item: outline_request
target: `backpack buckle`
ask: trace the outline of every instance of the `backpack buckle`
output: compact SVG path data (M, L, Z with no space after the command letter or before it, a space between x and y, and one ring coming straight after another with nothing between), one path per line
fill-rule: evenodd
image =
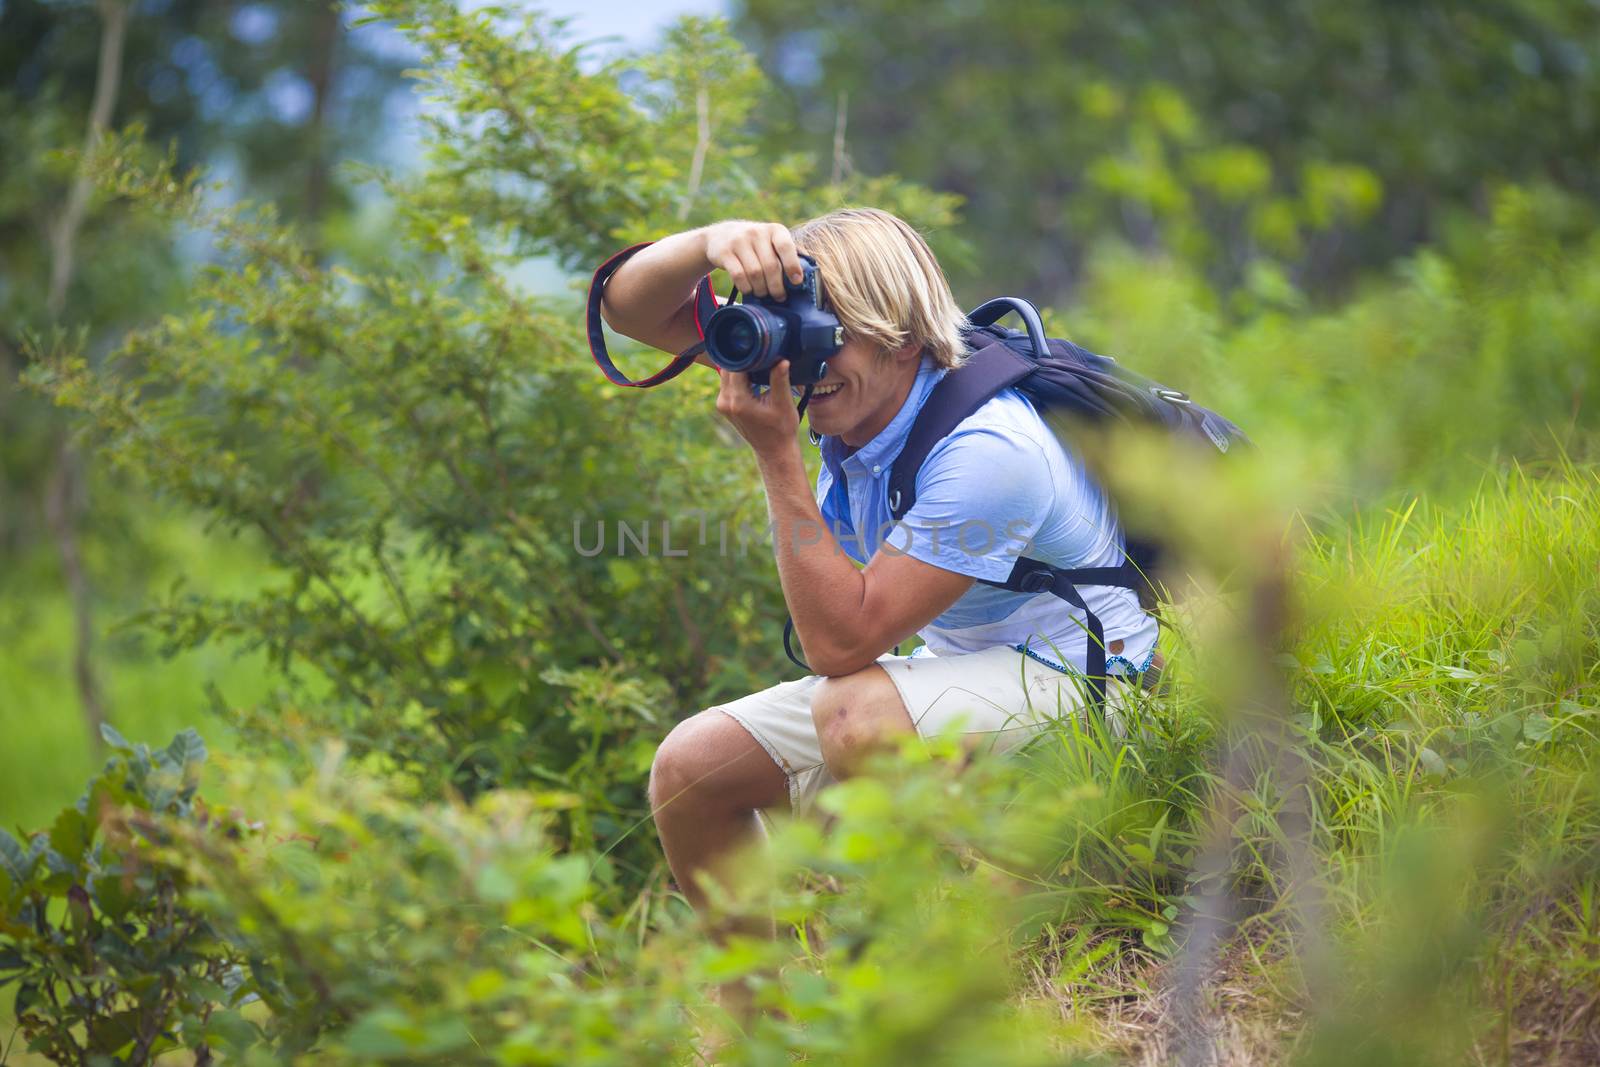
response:
M1023 592L1032 593L1038 593L1050 591L1054 584L1054 576L1048 569L1040 569L1029 572L1022 577L1020 585Z
M1186 405L1193 403L1186 393L1176 390L1165 388L1156 388L1152 390L1156 397L1174 404Z

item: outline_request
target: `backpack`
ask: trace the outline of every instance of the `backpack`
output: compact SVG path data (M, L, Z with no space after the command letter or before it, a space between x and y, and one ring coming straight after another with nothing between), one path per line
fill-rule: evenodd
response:
M1004 297L989 301L969 314L971 355L963 366L945 375L931 391L909 431L905 445L893 463L887 489L891 516L898 522L916 502L916 477L932 448L985 403L1007 388L1015 387L1044 416L1057 414L1095 426L1119 422L1152 427L1220 454L1235 454L1252 446L1248 438L1233 422L1191 401L1188 396L1128 370L1109 357L1095 354L1069 341L1046 337L1037 308L1023 299ZM1020 555L1005 581L981 580L984 584L1023 593L1050 592L1084 613L1088 636L1085 673L1095 706L1104 706L1106 681L1105 636L1101 622L1078 591L1081 586L1116 586L1136 591L1147 610L1156 604L1154 576L1162 557L1162 538L1149 531L1130 531L1124 526L1126 549L1124 563L1110 567L1062 568ZM994 324L1013 311L1021 317L1026 330L1017 332Z

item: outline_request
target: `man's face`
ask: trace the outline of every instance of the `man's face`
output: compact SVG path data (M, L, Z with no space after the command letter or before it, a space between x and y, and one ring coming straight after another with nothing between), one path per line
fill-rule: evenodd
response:
M884 428L899 410L919 365L916 352L908 351L881 358L870 343L852 337L829 359L826 375L815 387L807 409L810 429L820 434L840 437L846 444L857 447L864 444Z

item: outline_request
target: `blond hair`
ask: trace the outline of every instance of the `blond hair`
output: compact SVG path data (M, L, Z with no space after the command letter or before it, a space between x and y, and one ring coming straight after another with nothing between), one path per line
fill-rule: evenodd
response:
M821 302L838 317L848 334L871 342L882 354L915 344L941 367L958 368L966 357L967 346L962 334L967 322L955 301L945 275L924 239L914 228L888 212L871 208L848 208L834 211L791 229L798 250L815 258L818 266Z

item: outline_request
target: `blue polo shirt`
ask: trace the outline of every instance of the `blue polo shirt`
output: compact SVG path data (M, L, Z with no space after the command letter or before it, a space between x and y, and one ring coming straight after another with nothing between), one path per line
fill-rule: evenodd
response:
M823 436L816 496L825 522L847 554L864 565L878 550L906 554L934 566L986 580L1005 580L1020 554L1062 567L1113 566L1123 562L1124 538L1106 495L1019 392L1008 388L978 409L930 452L916 479L916 502L897 525L892 518L886 494L890 471L925 400L946 372L925 355L906 401L888 426L854 452L836 438ZM1022 594L975 583L960 599L919 633L926 647L913 654L957 655L1004 644L1019 648L1059 669L1082 669L1088 636L1082 613L1051 593ZM1085 586L1079 591L1103 624L1109 649L1122 648L1106 658L1112 674L1144 670L1155 648L1159 628L1131 590Z

